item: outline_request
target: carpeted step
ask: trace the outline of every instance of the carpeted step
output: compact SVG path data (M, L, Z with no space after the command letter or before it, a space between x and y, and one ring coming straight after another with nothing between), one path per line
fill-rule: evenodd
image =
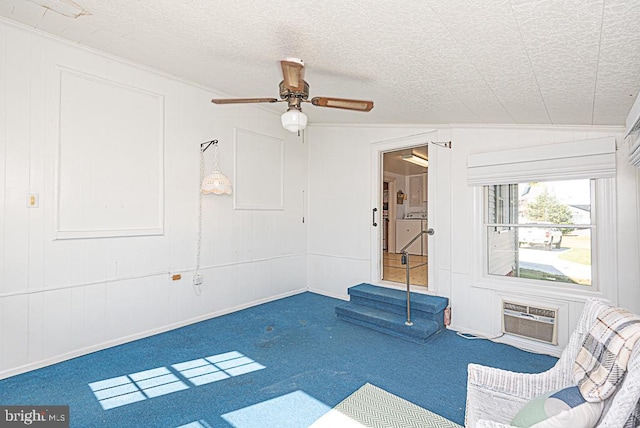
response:
M349 302L336 307L336 314L339 319L411 341L419 343L425 343L430 336L442 330L436 321L418 318L412 319L413 325L409 326L405 325L406 317L406 313L403 315L368 306L365 306Z
M359 305L366 306L387 311L406 316L406 291L376 286L369 284L363 283L349 288L348 292L351 302ZM433 320L438 323L440 328L444 328L444 310L448 305L448 299L443 297L423 294L411 292L411 314L412 318Z

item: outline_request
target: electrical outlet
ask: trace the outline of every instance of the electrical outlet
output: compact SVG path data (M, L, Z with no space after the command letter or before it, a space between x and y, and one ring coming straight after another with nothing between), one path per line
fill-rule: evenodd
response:
M202 284L204 280L202 275L200 274L196 274L193 279L193 284L196 285L200 285Z

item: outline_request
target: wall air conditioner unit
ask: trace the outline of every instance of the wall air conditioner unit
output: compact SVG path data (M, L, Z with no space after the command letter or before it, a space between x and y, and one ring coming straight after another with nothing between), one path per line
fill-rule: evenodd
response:
M502 332L555 345L558 345L557 334L557 315L558 309L543 308L515 302L502 301Z
M632 144L629 154L629 159L632 164L637 167L640 167L640 100L640 96L637 96L633 106L630 111L627 117L626 122L625 138L629 137L632 133L635 135L635 140Z

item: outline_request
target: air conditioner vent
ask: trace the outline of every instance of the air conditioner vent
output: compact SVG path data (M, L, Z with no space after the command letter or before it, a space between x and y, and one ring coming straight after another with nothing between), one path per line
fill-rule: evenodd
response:
M504 309L506 309L519 312L527 312L528 308L528 306L513 303L507 302L503 302Z
M546 309L535 307L529 307L529 313L532 315L538 315L544 317L556 319L556 310Z
M536 307L520 303L502 301L502 324L504 333L511 334L556 345L557 343L557 309Z

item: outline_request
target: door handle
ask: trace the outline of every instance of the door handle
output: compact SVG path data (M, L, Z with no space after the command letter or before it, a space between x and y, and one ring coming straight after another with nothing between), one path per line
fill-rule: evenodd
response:
M372 225L375 227L377 227L376 218L375 218L377 210L377 208L373 208L372 211Z
M427 231L426 231L428 235L434 235L435 233L434 229L432 228L428 228Z

